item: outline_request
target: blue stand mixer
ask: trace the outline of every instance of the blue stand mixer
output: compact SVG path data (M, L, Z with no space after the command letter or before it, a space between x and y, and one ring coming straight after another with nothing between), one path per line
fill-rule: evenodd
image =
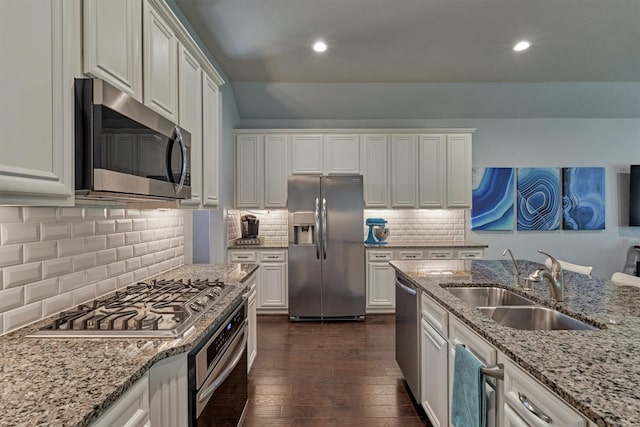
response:
M383 245L388 243L385 241L389 234L389 230L385 226L387 221L381 218L368 218L365 223L369 228L368 236L364 243L368 244Z

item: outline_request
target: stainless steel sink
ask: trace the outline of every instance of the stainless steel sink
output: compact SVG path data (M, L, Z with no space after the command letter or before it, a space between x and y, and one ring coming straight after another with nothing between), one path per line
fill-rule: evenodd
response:
M474 307L514 306L520 306L535 305L536 303L528 299L506 289L495 287L446 287L445 289L461 300Z
M499 306L497 307L478 307L479 310L501 325L513 328L527 330L596 330L597 328L566 315L556 310L539 306Z

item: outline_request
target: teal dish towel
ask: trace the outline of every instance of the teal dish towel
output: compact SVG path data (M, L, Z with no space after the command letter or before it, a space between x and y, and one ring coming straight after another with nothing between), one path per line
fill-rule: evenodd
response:
M454 427L486 427L486 400L485 379L480 369L485 365L479 360L461 344L456 344L455 349L454 370L453 383L451 413L451 422Z

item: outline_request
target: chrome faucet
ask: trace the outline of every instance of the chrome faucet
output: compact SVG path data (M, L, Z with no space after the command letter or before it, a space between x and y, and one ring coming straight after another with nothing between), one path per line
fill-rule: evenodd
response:
M559 262L556 258L545 252L538 250L538 252L545 255L550 258L551 262L552 262L551 271L547 270L546 268L538 269L527 278L534 282L539 282L545 280L549 283L551 294L556 301L561 302L564 300L564 292L563 273L562 268Z
M508 252L510 256L514 266L514 283L515 287L520 287L520 273L517 264L511 251L508 247L503 251L502 256L505 256Z

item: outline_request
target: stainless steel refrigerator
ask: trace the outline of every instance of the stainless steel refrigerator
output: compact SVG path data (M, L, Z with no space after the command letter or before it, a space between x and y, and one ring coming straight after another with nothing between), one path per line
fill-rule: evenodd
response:
M337 320L342 319L363 320L365 315L365 254L363 240L363 179L361 175L349 176L291 176L288 181L288 267L289 313L291 320Z

